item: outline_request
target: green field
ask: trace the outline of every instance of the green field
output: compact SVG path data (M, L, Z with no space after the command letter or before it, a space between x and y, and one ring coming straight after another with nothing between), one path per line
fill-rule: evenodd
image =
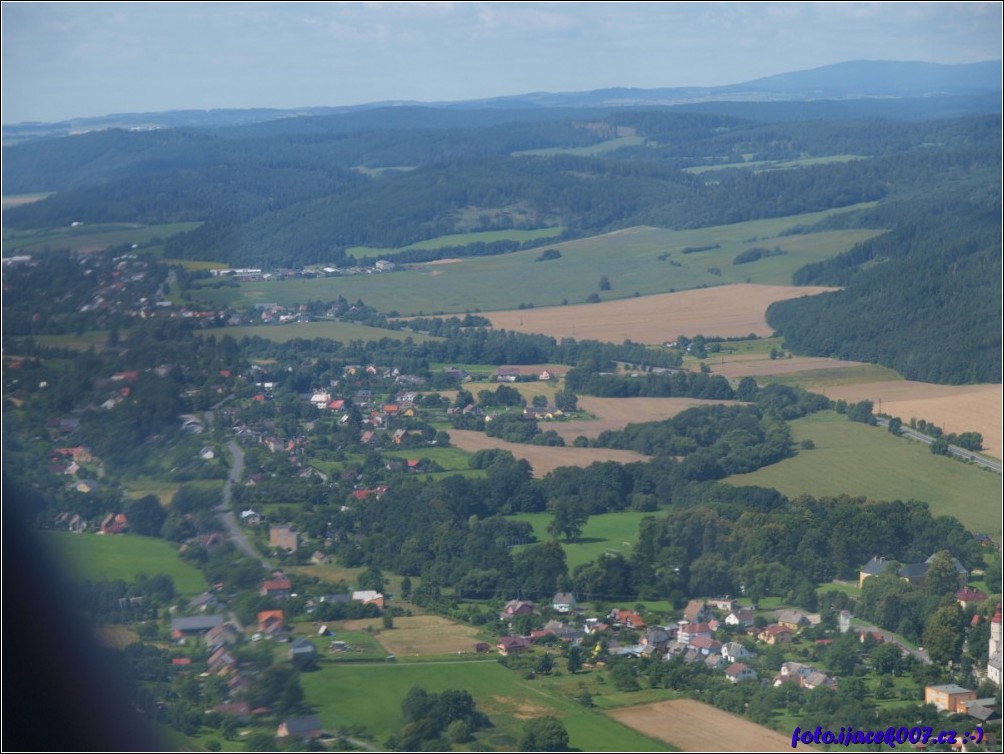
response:
M446 235L418 242L400 248L382 248L358 246L347 249L349 255L357 258L379 256L389 258L398 253L410 250L434 250L465 246L475 243L492 243L500 241L514 241L520 243L561 236L565 227L552 227L529 230L512 229L508 230L485 231Z
M106 536L88 533L82 534L46 531L42 532L43 542L50 546L55 559L65 564L67 573L75 580L111 580L120 579L131 583L140 572L151 576L162 573L172 576L177 593L184 595L196 595L209 588L202 573L180 559L175 545L163 540L132 535Z
M839 162L847 162L867 158L857 155L833 155L830 156L783 161L751 161L713 165L696 166L682 169L686 173L699 174L712 171L736 168L750 169L759 172L771 170L781 170L801 167Z
M758 381L762 384L776 383L802 387L808 390L856 384L904 380L903 376L892 369L876 364L865 364L858 366L841 367L830 369L811 369L785 374L765 375Z
M495 256L466 258L456 263L422 265L415 269L377 275L360 275L302 280L248 282L235 288L191 289L192 297L211 306L246 306L269 301L289 306L309 300L360 299L382 311L408 315L515 309L521 304L538 306L580 303L597 290L600 277L605 276L613 287L602 294L604 300L733 283L790 285L793 272L805 264L830 258L881 232L860 229L785 236L778 235L793 226L809 224L827 216L871 205L857 205L839 210L684 231L637 227L594 237L555 244L562 257L539 263L539 248ZM737 254L752 247L776 247L787 253L740 265L731 264ZM718 246L706 251L684 254L683 248Z
M593 145L581 147L570 147L566 148L556 147L515 151L510 156L548 156L562 154L581 156L592 156L627 147L644 146L647 141L645 137L637 136L625 136L607 140Z
M123 244L146 244L157 238L163 239L198 227L201 223L194 222L147 226L135 224L111 223L37 230L15 231L5 229L3 233L2 250L4 254L41 252L46 249L69 249L79 251L95 251Z
M561 689L570 681L574 684L589 677L587 673L577 677L541 678L529 681L492 660L353 665L322 663L320 671L300 675L306 700L318 710L326 730L333 731L352 725L361 725L381 743L401 726L400 702L415 684L436 693L451 689L465 689L473 696L479 709L487 714L495 727L480 733L478 738L494 750L515 750L522 726L529 718L552 715L561 719L569 733L571 748L584 751L665 751L673 748L639 734L598 712L586 709L566 697Z
M278 343L285 343L295 339L310 339L321 338L348 342L353 340L378 341L384 338L395 340L404 340L409 338L418 343L441 339L420 333L379 328L350 322L332 321L315 321L307 323L297 323L277 325L245 326L218 328L208 328L199 331L199 334L221 336L228 335L238 340L247 337L258 337Z
M894 436L884 429L850 421L835 412L826 411L791 422L795 444L808 439L816 445L814 450L799 450L796 456L748 474L734 475L726 479L727 483L775 488L790 497L801 495L828 496L843 494L866 497L873 500L920 500L928 503L933 514L954 516L971 530L997 536L1001 534L1001 509L1002 481L1000 476L956 460L931 454L927 445Z
M578 565L592 561L605 552L618 552L628 557L637 538L640 522L647 516L659 516L659 512L622 511L593 516L589 518L578 541L570 543L561 542L565 550L568 568L571 572ZM543 542L549 541L552 537L546 530L553 517L547 513L517 514L514 519L531 522L538 541Z

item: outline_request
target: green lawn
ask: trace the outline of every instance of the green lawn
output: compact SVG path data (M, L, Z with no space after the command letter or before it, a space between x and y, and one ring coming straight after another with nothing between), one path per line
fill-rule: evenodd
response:
M196 228L202 223L192 222L147 226L135 224L113 223L46 229L18 231L3 230L2 253L36 253L48 248L93 251L123 244L146 244L157 238L165 239L170 236Z
M578 147L557 147L514 151L511 156L547 156L561 154L567 154L581 156L592 156L627 147L645 146L646 138L639 136L625 136L607 140L593 145Z
M1000 476L954 459L932 455L926 445L893 436L884 429L853 422L834 412L822 412L790 423L796 444L807 439L815 444L814 450L799 450L795 457L748 474L734 475L725 480L732 484L772 487L791 497L803 494L818 496L846 494L877 500L919 500L927 502L933 514L954 516L970 529L996 536L1001 532L1000 504L1003 484Z
M419 448L383 451L381 455L387 458L414 459L428 459L437 463L446 471L470 471L469 460L473 454L454 447L421 447Z
M309 339L322 338L347 342L354 340L371 341L378 341L384 338L395 340L404 340L408 338L419 343L440 339L425 334L374 327L350 322L334 321L313 321L315 322L276 325L225 327L200 330L200 334L221 336L228 335L238 340L244 337L259 337L278 343L285 343L295 339Z
M570 543L562 542L566 555L567 564L570 572L578 565L592 561L605 552L619 552L626 557L630 555L638 534L640 523L647 516L660 516L659 512L646 513L634 511L624 511L593 516L589 518L578 541ZM530 522L539 541L544 542L549 541L551 537L546 530L553 517L547 513L531 513L514 516L517 520Z
M163 540L132 535L104 536L90 533L80 534L46 531L41 533L44 541L50 547L57 562L62 561L73 580L116 580L133 581L139 572L151 576L162 573L172 576L177 593L184 595L196 595L209 588L201 572L181 560L175 545Z
M243 306L267 302L290 305L310 300L359 299L383 311L405 315L504 310L524 305L545 306L584 302L597 288L600 277L605 276L613 287L601 296L605 300L734 283L790 284L793 271L806 264L830 258L882 231L857 229L787 236L778 235L794 226L808 224L833 214L869 206L857 205L839 210L690 230L675 231L642 226L554 245L562 257L539 263L539 249L485 257L473 257L449 264L422 265L414 269L382 274L294 280L246 282L236 287L192 289L192 298L209 306ZM737 253L755 246L782 249L787 253L740 265L731 264ZM683 254L683 248L715 245L707 251Z
M360 246L347 248L347 254L357 258L378 256L390 258L397 253L410 250L436 250L445 248L466 246L475 243L492 243L500 241L514 241L520 243L558 237L565 231L564 226L529 230L512 230L484 231L446 235L418 242L399 248L381 248Z
M585 751L665 751L673 748L635 732L597 711L584 708L565 697L561 690L563 678L527 680L498 664L493 658L482 662L407 663L403 662L366 665L322 664L320 671L300 675L307 702L315 706L327 730L353 725L362 725L381 743L401 726L400 702L413 686L419 685L429 691L439 693L448 689L465 689L473 696L479 709L488 715L495 727L481 733L478 738L493 749L514 750L523 725L528 718L550 715L560 718L570 734L570 747Z

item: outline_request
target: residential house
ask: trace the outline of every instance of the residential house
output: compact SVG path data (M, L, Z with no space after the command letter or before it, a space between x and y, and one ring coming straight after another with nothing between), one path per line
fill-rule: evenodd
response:
M705 657L704 661L706 666L713 671L719 671L730 664L726 659L719 654L710 654Z
M514 383L520 378L520 371L518 367L508 366L500 366L495 373L495 380L499 382L507 382Z
M1004 659L1004 639L1002 639L1002 606L998 603L995 614L991 620L991 634L988 643L988 654L987 673L988 679L999 687L1002 685L1002 666Z
M721 655L722 643L708 637L702 636L697 636L690 641L688 646L698 650L703 656L707 656L713 654Z
M643 629L647 627L645 621L638 613L628 610L615 609L610 613L608 617L613 619L614 623L630 629Z
M721 649L721 656L730 663L734 663L754 657L754 653L749 650L743 645L737 642L726 642Z
M204 639L211 652L222 646L232 646L236 644L240 638L240 634L236 628L231 623L222 623L206 632Z
M358 591L354 591L351 596L352 601L360 602L364 605L374 604L383 611L385 604L385 598L383 594L374 590L362 590Z
M189 601L186 606L188 610L203 612L210 608L214 607L218 604L218 600L216 596L210 592L204 592Z
M792 632L790 628L776 624L771 624L758 633L758 639L770 645L791 643L792 639Z
M276 737L281 739L293 737L303 740L313 740L321 737L323 733L323 727L319 715L310 715L308 716L287 718L280 723L277 729Z
M556 593L552 600L552 609L560 613L566 614L574 611L577 603L573 594L569 593Z
M777 617L777 624L790 628L793 632L810 625L810 621L807 615L800 610L782 610Z
M690 645L695 638L700 637L711 638L714 632L708 623L694 623L688 622L679 624L677 640L686 645Z
M101 534L122 534L128 527L128 520L124 513L115 514L109 513L102 521L100 528Z
M250 526L258 526L262 521L262 516L252 509L248 509L240 512L241 523Z
M99 485L94 479L83 479L77 481L72 488L77 491L86 494L98 491Z
M977 699L961 702L966 714L984 723L1000 720L1001 716L996 698L991 697Z
M646 647L650 646L655 648L660 651L664 651L670 640L669 632L661 628L656 627L647 630L642 638L641 643Z
M684 621L691 623L707 622L712 616L712 612L705 601L693 599L689 601L684 609L683 616Z
M725 675L728 680L733 683L738 683L744 680L756 680L757 676L756 671L743 663L733 663L726 668Z
M298 534L288 525L274 525L270 527L269 536L269 547L281 549L291 552L297 551L299 544Z
M212 652L207 662L208 673L215 675L227 675L236 669L237 665L237 660L230 652L228 646L222 645Z
M263 581L260 590L260 595L280 599L288 599L292 594L292 583L288 578L282 577L275 578Z
M533 601L511 600L507 602L499 616L500 620L507 620L520 615L530 615L534 613L534 605Z
M988 595L982 591L966 586L955 593L955 598L961 605L965 609L971 606L978 608L980 604L988 599Z
M525 652L530 648L530 642L527 638L520 636L502 636L499 640L496 646L500 654L504 656Z
M171 627L172 637L176 639L180 639L188 636L205 634L211 629L224 623L224 616L217 614L205 615L175 618L171 622Z
M965 713L963 702L972 701L977 698L976 692L962 687L954 683L931 686L925 686L924 704L932 704L940 711L946 711L952 713L960 712Z
M724 597L714 598L707 601L708 606L714 609L729 612L736 611L739 607L738 601L730 597L726 596Z
M317 565L330 563L330 557L322 551L318 550L311 555L310 560L311 563Z
M277 639L285 638L285 631L284 612L281 610L268 610L259 612L257 616L258 631L270 638Z
M748 608L740 608L737 610L733 610L728 614L724 620L726 625L747 628L754 624L754 614L752 609Z
M315 645L305 637L291 643L288 653L288 660L297 661L309 660L317 657L318 651Z

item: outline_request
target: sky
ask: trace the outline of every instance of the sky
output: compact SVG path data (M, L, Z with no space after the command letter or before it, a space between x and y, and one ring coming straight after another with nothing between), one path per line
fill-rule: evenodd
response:
M2 122L53 121L116 113L219 108L338 106L383 101L451 101L544 91L581 91L618 86L646 88L735 84L764 76L851 60L905 60L961 64L1002 58L1002 5L998 2L918 3L630 2L415 2L225 3L203 2L2 2Z

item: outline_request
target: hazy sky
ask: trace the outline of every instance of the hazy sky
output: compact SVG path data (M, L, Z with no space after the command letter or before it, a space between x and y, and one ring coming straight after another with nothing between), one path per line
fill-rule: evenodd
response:
M459 100L538 91L579 91L614 86L655 87L738 83L762 76L857 59L966 63L1001 58L1003 8L999 2L923 3L522 3L454 2L194 3L2 2L2 121L53 120L112 113L215 108L334 106L386 100Z

